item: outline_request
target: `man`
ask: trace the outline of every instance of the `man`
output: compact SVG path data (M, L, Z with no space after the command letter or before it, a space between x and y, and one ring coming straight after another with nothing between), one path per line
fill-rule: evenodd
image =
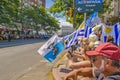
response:
M96 80L120 80L120 48L116 46L111 43L104 43L100 45L94 50L96 51L87 51L87 55L90 56L91 56L91 62L92 60L94 67L98 70L94 70L94 74L96 78Z
M72 77L75 80L77 80L77 75L79 75L87 77L94 77L94 79L91 80L95 80L120 80L120 48L111 43L104 43L100 45L93 51L88 51L85 53L89 56L91 56L91 60L93 64L94 69L90 68L82 68L78 70L71 73L65 77L65 80L69 80L67 79ZM92 79L88 78L86 79L84 80L90 80Z

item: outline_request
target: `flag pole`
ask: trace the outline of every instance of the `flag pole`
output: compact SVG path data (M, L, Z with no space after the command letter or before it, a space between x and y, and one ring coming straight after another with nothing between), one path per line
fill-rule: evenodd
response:
M84 13L84 23L86 20L86 13Z

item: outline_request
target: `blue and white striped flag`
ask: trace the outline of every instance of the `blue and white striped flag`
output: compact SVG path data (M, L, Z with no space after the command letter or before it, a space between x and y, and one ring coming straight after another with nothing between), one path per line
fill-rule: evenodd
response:
M68 44L66 45L66 49L70 48L75 42L77 38L77 35L78 31L75 31L70 35L68 40L69 40Z
M116 23L115 25L111 26L109 26L103 27L102 34L103 42L106 42L107 37L109 36L113 36L114 40L114 43L118 45L119 45L119 41L120 31L120 23Z
M77 37L79 38L84 37L85 31L85 22L83 21L81 25L79 27L77 31L78 31Z
M79 29L77 30L78 32L77 37L79 38L80 37L84 37L84 34L85 30L83 29Z
M120 23L116 23L113 28L114 28L114 33L113 31L114 37L114 43L118 45L119 45L119 39L120 27Z
M84 36L88 38L89 34L93 33L92 32L92 27L93 27L101 22L101 20L98 16L97 12L95 12L86 20L86 24L85 27L86 25L85 31L85 35Z
M120 45L120 22L118 23L119 27L119 33L118 42L119 47Z

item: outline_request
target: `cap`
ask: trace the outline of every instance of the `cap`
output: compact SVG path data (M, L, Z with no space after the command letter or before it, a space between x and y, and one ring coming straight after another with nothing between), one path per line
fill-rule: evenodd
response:
M88 51L85 53L89 56L98 55L100 55L113 60L120 60L120 48L115 45L111 43L106 42L108 43L103 43L98 46L94 51Z

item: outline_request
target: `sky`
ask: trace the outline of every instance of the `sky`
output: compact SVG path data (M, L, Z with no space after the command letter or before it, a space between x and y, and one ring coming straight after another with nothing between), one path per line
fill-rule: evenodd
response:
M46 8L48 8L52 6L53 4L52 0L46 0Z
M46 8L48 8L52 6L53 5L53 1L51 0L46 0ZM60 21L58 22L65 22L65 17L61 17L63 18L56 18Z

